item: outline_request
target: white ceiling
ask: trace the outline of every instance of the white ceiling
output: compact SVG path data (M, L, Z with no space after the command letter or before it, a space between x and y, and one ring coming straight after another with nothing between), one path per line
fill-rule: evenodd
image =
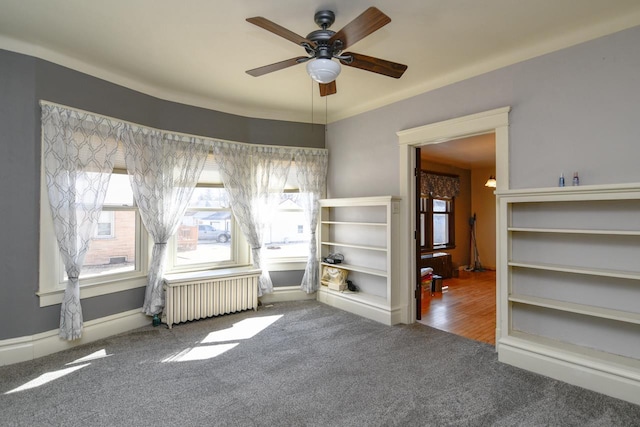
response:
M495 133L488 133L469 137L452 140L440 143L421 146L421 158L426 161L444 164L471 170L481 168L489 168L495 166Z
M640 24L640 1L636 0L257 0L120 0L98 1L76 0L0 0L0 48L36 56L162 98L246 116L319 123L332 122L479 74L587 40ZM303 48L245 21L246 17L263 16L303 36L318 28L312 20L316 10L329 9L336 13L336 22L330 29L337 31L370 6L375 6L392 18L391 23L352 46L349 50L409 65L406 74L398 80L345 66L337 80L338 94L322 99L301 64L256 78L244 73L249 69L303 55Z

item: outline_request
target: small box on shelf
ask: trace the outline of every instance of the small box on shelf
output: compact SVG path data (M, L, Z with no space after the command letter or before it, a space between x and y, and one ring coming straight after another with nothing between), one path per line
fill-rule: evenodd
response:
M321 284L326 285L330 290L342 291L347 289L346 279L348 275L348 271L334 266L323 265L322 267Z

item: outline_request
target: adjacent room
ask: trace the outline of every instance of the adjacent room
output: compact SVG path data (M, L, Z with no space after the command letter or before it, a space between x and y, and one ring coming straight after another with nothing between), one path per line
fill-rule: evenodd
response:
M256 0L91 2L75 0L0 0L0 129L2 135L0 233L0 412L9 414L9 424L128 425L154 424L361 425L422 424L516 425L634 425L640 417L640 207L640 79L640 2L633 0L474 1Z
M496 299L495 216L496 202L494 194L495 186L495 134L490 133L418 147L421 161L419 219L416 225L419 231L420 273L421 298L418 322L479 341L495 344Z

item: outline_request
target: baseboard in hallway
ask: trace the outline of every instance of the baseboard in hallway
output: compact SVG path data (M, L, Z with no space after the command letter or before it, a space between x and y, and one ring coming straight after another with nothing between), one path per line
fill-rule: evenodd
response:
M481 272L467 271L461 271L459 277L444 280L443 285L449 287L443 292L422 292L422 318L419 323L479 341L495 345L496 312L496 284L495 271L486 270Z

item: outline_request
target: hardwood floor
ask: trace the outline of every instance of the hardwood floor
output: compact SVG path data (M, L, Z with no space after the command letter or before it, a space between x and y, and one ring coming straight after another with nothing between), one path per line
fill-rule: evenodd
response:
M417 322L469 338L495 345L496 309L496 282L495 271L488 271L481 272L473 272L461 271L459 278L445 279L442 286L449 286L442 292L422 292L422 319Z

